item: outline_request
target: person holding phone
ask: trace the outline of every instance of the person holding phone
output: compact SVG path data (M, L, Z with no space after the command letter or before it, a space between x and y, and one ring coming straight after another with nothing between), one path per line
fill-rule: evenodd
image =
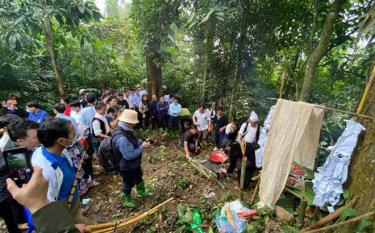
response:
M136 138L134 129L139 122L138 119L138 113L133 110L124 110L119 118L119 124L117 128L113 130L112 137L114 153L121 158L119 165L120 174L122 175L124 185L123 206L127 208L135 208L136 206L131 196L132 187L136 186L138 196L143 198L153 195L145 189L145 185L142 178L143 174L141 165L142 161L142 152L146 149L150 147L150 142L142 142Z
M49 202L47 198L49 180L45 179L42 173L42 169L39 167L33 167L34 172L29 183L21 188L16 185L13 180L9 179L6 180L7 188L14 199L31 211L34 221L39 233L48 233L52 232L59 233L80 233L91 232L84 224L74 224L74 221L70 214L66 204L62 201Z
M11 233L17 233L22 231L18 227L18 222L25 222L23 215L23 209L11 196L7 190L5 181L9 174L4 157L2 152L6 150L10 150L18 148L25 148L31 152L31 151L40 144L37 138L37 132L38 124L32 121L26 120L23 119L14 115L12 116L8 115L2 119L3 124L2 128L6 129L5 130L4 134L0 141L0 217L4 219L8 230Z

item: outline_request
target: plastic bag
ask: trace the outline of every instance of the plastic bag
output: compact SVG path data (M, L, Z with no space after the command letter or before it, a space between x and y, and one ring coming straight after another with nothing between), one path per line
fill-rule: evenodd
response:
M244 231L246 227L246 220L237 216L239 215L237 214L246 212L251 211L251 210L243 206L243 205L240 200L236 200L225 204L222 208L220 214L215 217L215 222L219 232L222 233L240 233ZM228 214L227 209L229 209L233 220L231 223L228 219Z

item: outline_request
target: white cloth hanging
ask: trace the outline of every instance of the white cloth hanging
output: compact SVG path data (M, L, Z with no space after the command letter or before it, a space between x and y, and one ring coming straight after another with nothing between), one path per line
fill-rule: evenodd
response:
M346 181L348 177L348 169L353 151L356 146L360 133L365 130L365 127L351 119L346 121L346 127L342 134L338 139L335 145L328 148L331 152L323 166L318 168L313 181L313 187L315 195L313 204L317 206L322 207L327 204L331 205L328 208L330 212L334 212L334 206L340 201L340 197L343 192L343 185Z
M257 168L261 168L262 166L264 151L266 143L267 137L268 137L268 133L270 126L272 116L275 106L274 104L270 109L262 128L261 127L260 135L258 140L259 150L258 148L255 152L255 156L256 166Z

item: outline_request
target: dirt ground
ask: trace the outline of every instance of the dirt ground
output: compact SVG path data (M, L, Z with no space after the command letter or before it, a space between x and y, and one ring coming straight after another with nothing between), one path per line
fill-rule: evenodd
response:
M89 204L84 208L84 215L98 223L102 223L132 216L137 213L141 213L166 200L172 197L176 200L166 206L164 211L160 212L157 218L147 220L136 226L130 232L175 232L178 227L177 222L178 218L176 208L178 204L187 204L192 207L201 209L202 216L205 221L203 226L208 227L212 223L206 220L211 220L210 214L216 207L220 207L226 201L236 199L239 195L236 178L229 177L222 181L224 189L213 181L206 178L198 172L186 161L182 155L182 151L178 147L178 140L160 135L156 135L157 140L153 148L143 154L143 165L144 178L147 187L152 189L154 196L143 201L136 197L133 190L133 197L139 209L131 210L123 208L121 203L122 187L122 180L120 175L113 173L109 174L105 173L95 177L96 181L100 182L99 186L93 188L85 198L90 198ZM194 158L200 160L208 159L208 151L209 145L199 156ZM249 189L245 195L250 198L252 191Z
M122 195L122 177L114 172L108 173L104 173L94 176L94 179L100 183L100 185L91 189L83 199L89 199L88 204L81 206L83 215L92 223L104 223L122 219L145 212L160 203L172 197L174 201L168 204L160 211L155 215L149 217L125 232L186 232L187 227L182 227L177 214L177 205L182 204L187 205L192 208L199 209L203 222L202 226L207 233L209 228L214 226L214 212L221 208L225 202L234 200L239 197L239 191L235 175L222 180L223 188L213 181L206 178L192 167L185 159L182 152L178 146L178 139L175 137L169 137L164 134L159 133L151 135L156 141L152 148L143 154L143 164L142 164L146 186L152 190L153 196L143 200L137 198L134 191L132 194L138 208L134 210L127 209L122 207L121 199ZM207 160L209 151L213 146L208 144L201 153L194 159L201 160ZM244 195L245 203L250 200L253 189L246 190ZM0 223L0 232L5 232L5 225Z

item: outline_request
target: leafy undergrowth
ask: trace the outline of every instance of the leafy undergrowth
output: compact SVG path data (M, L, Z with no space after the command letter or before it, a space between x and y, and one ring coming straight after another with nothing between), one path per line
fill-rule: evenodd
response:
M125 232L191 232L192 219L187 215L183 217L179 216L178 207L187 209L198 210L202 221L200 225L205 232L218 232L216 228L214 218L225 202L236 200L239 196L236 177L228 177L223 181L224 189L220 188L215 182L207 179L194 169L184 158L182 152L178 146L178 135L174 132L146 132L142 131L140 137L144 139L148 137L154 138L155 143L150 150L144 153L142 165L146 187L153 190L153 197L142 200L137 198L133 190L132 195L138 208L134 210L124 209L121 202L122 192L122 177L114 172L93 176L101 184L91 189L85 197L90 199L89 204L82 206L83 215L92 223L103 223L123 219L148 210L169 198L173 197L174 201L168 204L159 212L150 216ZM279 223L274 220L272 211L266 209L259 211L258 215L253 217L248 223L245 232L253 233L260 232L280 232ZM247 206L253 192L252 188L245 190L244 201ZM208 150L205 149L197 159L207 159ZM0 231L5 230L3 224ZM207 148L213 148L211 144Z
M143 132L142 137L150 136L154 138L156 142L150 150L144 153L142 166L147 187L152 189L154 194L153 197L143 200L136 198L133 190L133 197L139 209L131 210L123 208L121 203L122 177L114 173L110 174L103 174L94 178L101 184L92 189L85 198L90 198L90 202L88 206L84 207L84 215L97 223L102 223L124 218L129 217L137 213L141 213L164 201L172 196L175 200L155 215L149 217L131 229L131 232L188 232L190 228L188 223L180 218L178 214L177 206L183 206L198 210L202 219L201 225L205 232L213 231L216 232L214 218L225 202L237 199L239 195L236 178L228 177L223 183L225 188L221 188L213 181L206 179L186 162L181 151L178 147L178 139L172 135L163 134L159 133L151 135L147 132ZM247 232L263 232L267 227L273 230L269 232L277 232L278 225L269 217L271 213L262 213L249 223ZM252 189L246 191L245 196L245 202L250 199ZM199 155L199 159L207 159L207 150Z

